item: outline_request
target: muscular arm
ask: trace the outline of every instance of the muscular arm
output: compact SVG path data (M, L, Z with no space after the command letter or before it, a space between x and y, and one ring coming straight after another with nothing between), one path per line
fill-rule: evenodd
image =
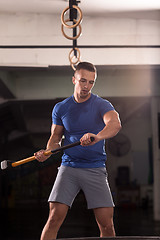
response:
M44 152L49 150L53 150L60 147L61 142L63 134L63 126L52 124L51 129L51 135L47 143L46 150L41 150L37 152L34 154L37 160L41 162L42 162L49 158L49 156L45 156L44 153Z
M51 135L47 143L46 150L53 150L59 147L60 147L61 142L63 133L63 126L52 124L51 129Z
M121 128L121 123L119 118L119 114L114 110L113 110L104 114L103 118L104 124L105 122L105 126L97 135L90 133L88 133L84 135L83 136L80 141L81 141L81 145L85 146L88 145L92 145L96 143L97 142L101 141L101 140L110 138L114 136L118 133ZM91 136L95 138L95 141L92 143L91 144L90 138Z
M98 139L99 137L99 141L101 140L110 138L114 136L118 133L121 128L121 123L119 118L119 114L115 111L114 110L110 111L104 114L103 119L103 120L105 124L105 126L102 131L100 131L97 135Z

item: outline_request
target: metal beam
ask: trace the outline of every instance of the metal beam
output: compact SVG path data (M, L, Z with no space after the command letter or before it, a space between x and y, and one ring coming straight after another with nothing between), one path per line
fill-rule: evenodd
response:
M74 46L70 45L0 45L0 49L42 49L42 48L47 49L56 48L54 49L63 48L71 48ZM160 48L160 45L78 45L78 48Z

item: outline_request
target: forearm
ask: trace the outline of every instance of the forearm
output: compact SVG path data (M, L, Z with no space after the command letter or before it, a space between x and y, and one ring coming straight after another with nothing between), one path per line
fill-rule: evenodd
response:
M61 145L61 140L63 140L59 137L53 136L51 136L48 141L46 146L46 150L53 150L60 147Z
M120 130L121 129L121 125L120 122L117 121L113 122L111 121L107 123L107 124L103 129L103 130L98 133L97 136L99 139L99 141L105 139L111 138L115 136Z
M103 118L103 120L105 124L104 128L97 134L90 133L84 134L80 140L82 146L92 145L102 140L107 139L113 137L118 133L121 128L121 124L118 113L115 111L110 111L110 112L105 114ZM95 140L92 143L90 137L94 137Z
M99 140L99 141L105 139L111 138L113 137L120 131L121 127L121 122L119 116L119 114L115 111L110 111L106 113L103 118L105 125L105 126L97 135L97 136Z
M59 126L52 124L51 131L51 135L47 143L46 150L53 150L60 147L61 145L62 138L63 134L63 127L61 126Z
M91 145L92 145L102 140L107 139L113 137L118 133L121 128L121 126L120 122L108 122L108 123L97 135L92 133L90 133L84 134L82 138L80 139L81 143L82 146ZM91 142L91 137L94 137L94 142Z
M52 124L51 131L51 135L47 143L46 149L44 151L43 149L39 151L34 154L37 160L41 162L45 161L50 155L47 155L46 157L45 152L46 152L50 150L50 151L60 147L61 142L63 134L63 127L61 126L57 126L59 125Z

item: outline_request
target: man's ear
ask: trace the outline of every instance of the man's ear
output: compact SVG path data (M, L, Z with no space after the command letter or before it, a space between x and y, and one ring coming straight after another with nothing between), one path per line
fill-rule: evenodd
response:
M75 77L73 75L72 80L72 82L75 86Z

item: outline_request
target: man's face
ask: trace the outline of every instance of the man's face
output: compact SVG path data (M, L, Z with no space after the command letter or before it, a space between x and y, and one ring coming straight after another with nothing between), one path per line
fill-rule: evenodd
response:
M92 88L94 87L96 74L93 72L88 71L88 70L81 69L78 71L76 71L74 76L72 80L74 85L75 85L74 91L74 95L76 94L78 98L83 99L85 99L84 100L89 98L91 93Z

